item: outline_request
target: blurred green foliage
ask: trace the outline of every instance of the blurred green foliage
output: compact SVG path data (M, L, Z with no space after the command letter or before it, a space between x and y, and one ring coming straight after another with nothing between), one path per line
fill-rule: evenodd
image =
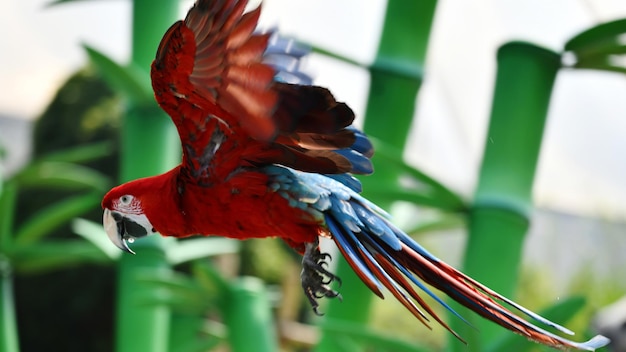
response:
M56 351L108 351L112 350L111 335L113 325L114 271L110 266L94 265L83 265L78 255L75 263L71 264L72 270L53 270L45 265L30 269L27 275L16 274L15 287L16 305L21 349L25 351L49 350L52 345ZM34 160L61 151L83 145L92 145L97 142L105 142L99 145L107 149L98 160L87 160L81 163L85 167L113 178L117 172L117 154L111 151L117 138L121 111L118 98L90 68L75 73L64 83L41 116L37 120L34 130ZM59 200L79 196L84 191L60 187L33 187L20 190L18 197L15 222L16 228L26 224L37 211ZM71 229L68 222L60 224L54 231L45 234L46 240L69 245L69 240L76 240L76 236ZM98 204L104 190L99 190L87 213L80 215L99 222L101 215ZM67 257L72 255L67 247L59 254Z
M102 214L97 201L120 173L120 156L113 146L119 145L119 134L127 101L139 105L151 100L144 67L120 66L92 48L86 47L90 59L100 69L103 79L88 68L76 73L64 84L37 123L35 130L34 163L14 179L25 187L2 186L4 200L10 200L12 190L17 190L15 207L6 212L14 222L10 227L16 229L9 242L3 237L0 253L15 271L15 298L21 349L25 351L112 351L114 328L121 325L115 316L115 271L111 264L121 257L105 248L99 223ZM237 259L237 277L230 278L209 260L197 260L190 264L180 264L216 253L231 253L239 249L231 241L182 241L169 245L161 260L169 265L179 265L174 272L147 271L135 278L148 288L139 305L164 305L172 308L168 351L201 351L228 344L235 350L245 350L244 339L275 349L274 323L267 302L281 300L268 298L263 283L245 276L256 276L271 284L280 284L289 278L285 270L297 257L278 240L253 240L244 243ZM420 2L410 13L403 7L407 3L391 0L379 56L372 66L372 89L366 128L375 138L377 176L365 179L367 195L384 206L402 200L436 210L435 219L417 224L410 232L417 233L435 229L465 226L473 213L473 206L433 178L403 161L404 145L413 116L415 97L420 86L425 54L436 1ZM358 296L359 300L329 303L328 318L320 327L321 333L331 341L320 346L333 346L334 350L419 351L443 349L443 329L438 329L429 341L417 340L415 330L430 334L401 309L381 309L382 303L375 303L376 322L369 322L370 293L357 283L343 281L342 294ZM555 303L538 299L539 287L552 288L539 270L522 276L520 298L531 306L552 306L545 311L546 316L562 323L574 318L573 325L580 330L586 327L593 307L586 305L583 295L595 301L607 302L623 292L607 283L595 283L592 274L582 275L570 291L579 295ZM610 60L611 56L626 52L618 37L625 32L626 21L620 20L595 27L578 35L565 45L564 51L576 56L570 68L587 68L623 72L624 68ZM478 336L476 342L487 350L544 350L507 332L489 337ZM492 260L480 246L470 250L486 259L477 270L479 276L493 277ZM302 304L297 318L308 325L312 320L308 307ZM82 213L83 207L91 210L80 216L88 220L75 221L73 230L66 220L73 214ZM511 288L517 283L510 266L502 277ZM503 162L493 162L493 177L498 177ZM509 246L512 253L521 251L521 240ZM138 54L151 58L156 46ZM534 164L523 168L530 174L531 186ZM80 233L88 241L78 240L73 231ZM589 291L595 284L608 289ZM256 320L247 318L251 312L259 313ZM525 209L516 214L528 220ZM424 18L417 22L413 13L418 13ZM516 150L528 150L527 146L517 146ZM540 129L533 138L541 140ZM494 193L506 196L506 189ZM456 346L465 347L457 341L451 341Z

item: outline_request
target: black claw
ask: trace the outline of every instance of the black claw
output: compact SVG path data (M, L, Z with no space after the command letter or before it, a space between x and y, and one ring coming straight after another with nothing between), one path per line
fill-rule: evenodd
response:
M335 276L334 281L338 282L337 283L338 288L340 288L342 285L342 280L339 278L341 277Z
M320 253L318 243L307 243L305 246L305 253L302 260L303 268L301 275L301 281L304 292L310 303L315 314L319 316L324 315L318 311L319 305L317 300L325 297L342 299L339 293L326 286L335 281L341 286L341 280L335 275L325 268L329 265L326 259L332 259L328 253Z
M332 260L332 256L328 253L322 253L318 251L318 260L320 260L320 262L325 262L328 258L328 260Z
M324 313L320 312L319 313L318 306L315 306L311 309L313 309L315 315L316 314L318 316L324 316Z

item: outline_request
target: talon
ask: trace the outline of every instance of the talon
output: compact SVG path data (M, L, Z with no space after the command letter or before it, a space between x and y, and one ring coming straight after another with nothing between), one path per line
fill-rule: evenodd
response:
M327 259L332 260L332 256L328 253L323 253L319 252L318 258L320 262L322 262L326 263L326 261Z
M318 307L319 306L314 306L316 307L313 307L314 314L316 314L318 316L324 316L324 313L319 312Z
M341 281L340 277L336 276L334 278L334 282L335 280L339 289L342 285L342 279Z
M309 243L305 244L305 251L302 262L303 266L301 274L301 282L305 295L309 301L315 314L319 316L324 315L319 310L319 306L318 299L325 298L337 298L341 301L343 297L337 292L326 286L335 281L341 286L341 280L335 275L326 269L330 263L326 260L333 258L327 253L320 253L317 241L314 243Z

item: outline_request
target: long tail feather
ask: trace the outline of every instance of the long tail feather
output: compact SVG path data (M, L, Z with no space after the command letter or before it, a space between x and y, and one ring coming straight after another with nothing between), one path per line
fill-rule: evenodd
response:
M552 333L530 322L513 312L515 310L543 324L572 336L573 332L555 323L550 321L504 297L435 257L416 242L388 221L385 214L379 212L378 208L343 185L341 178L334 178L338 181L336 187L332 187L334 193L329 197L331 205L326 212L326 220L335 242L351 267L373 292L382 297L380 290L382 285L419 320L428 327L429 315L463 342L466 342L442 320L435 313L412 286L415 285L457 316L464 319L431 291L425 284L432 286L483 317L531 340L556 348L564 349L571 348L592 351L609 343L607 338L599 335L585 342L575 342ZM351 196L346 196L344 192L349 192Z

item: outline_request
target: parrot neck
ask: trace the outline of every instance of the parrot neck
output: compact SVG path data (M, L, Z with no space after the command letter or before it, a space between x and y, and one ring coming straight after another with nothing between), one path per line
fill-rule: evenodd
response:
M165 236L175 236L179 237L186 234L186 223L184 217L184 212L181 206L181 188L179 184L179 176L181 167L180 165L163 174L134 181L132 181L142 194L142 207L146 216L156 231Z

